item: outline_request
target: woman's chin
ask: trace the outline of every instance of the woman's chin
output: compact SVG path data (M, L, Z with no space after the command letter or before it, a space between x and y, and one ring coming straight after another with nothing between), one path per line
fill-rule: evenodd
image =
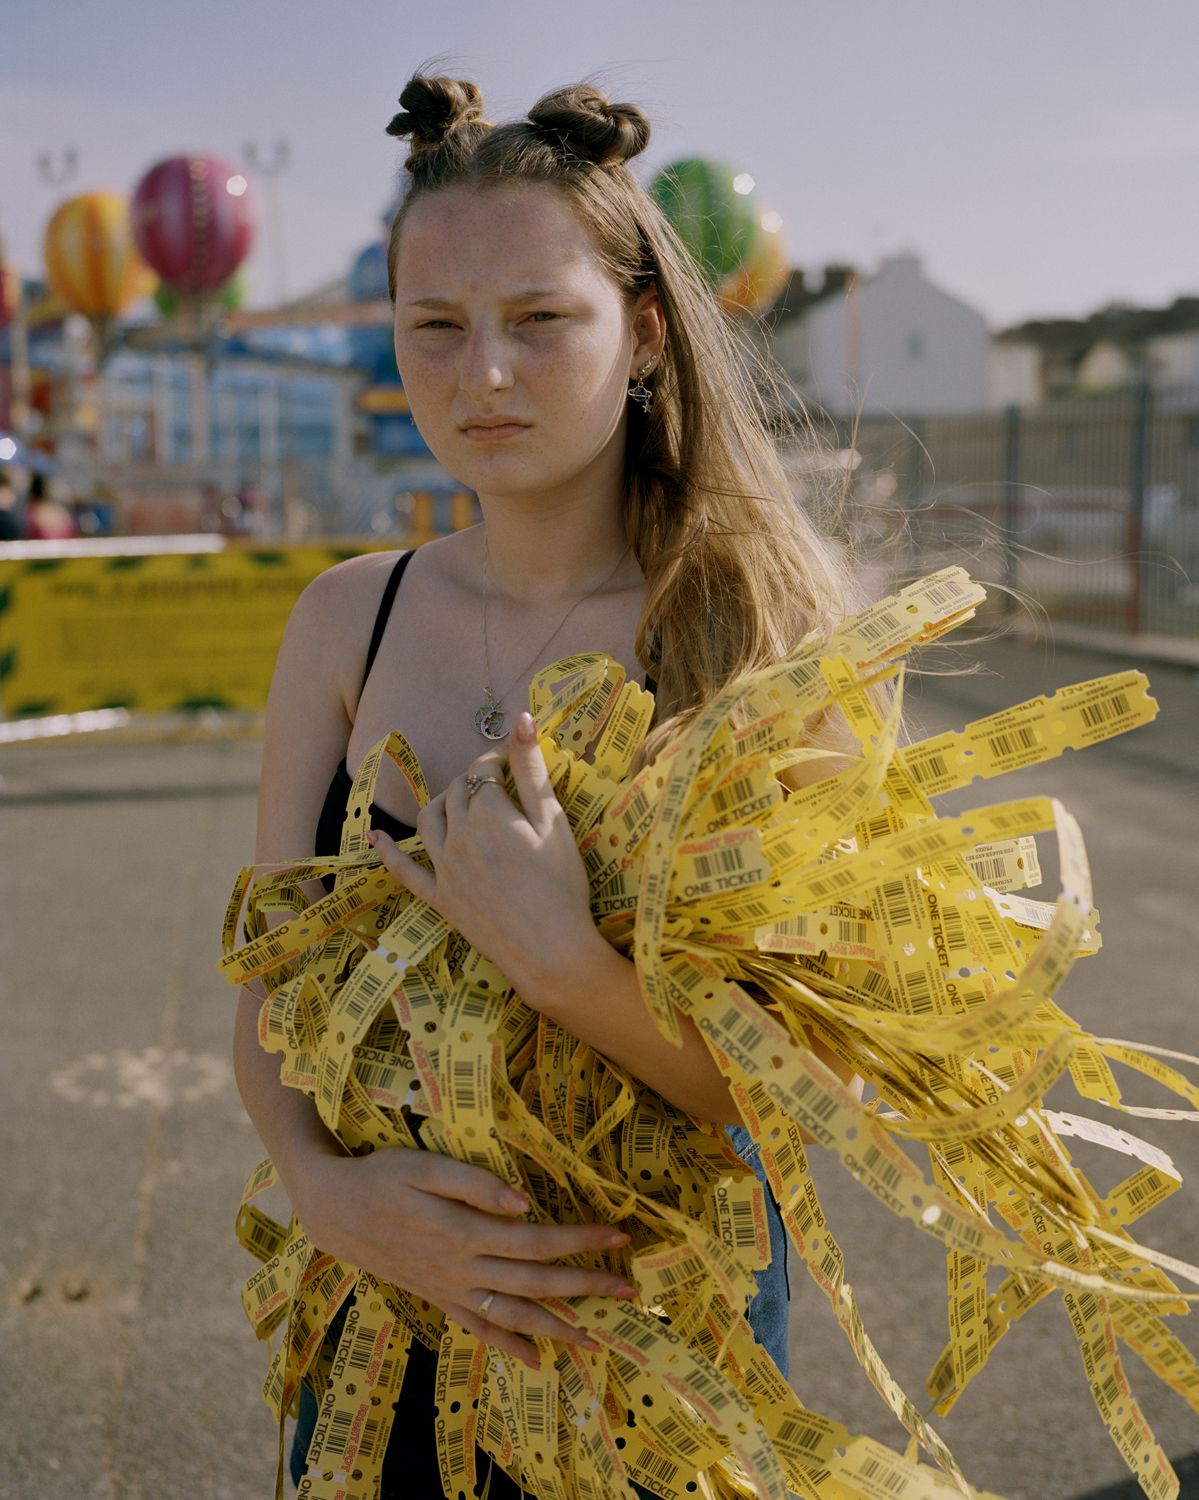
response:
M545 466L530 462L528 457L509 450L492 449L484 453L463 454L460 450L448 455L435 454L444 467L464 486L477 492L498 497L543 492L562 483L566 476L552 471Z

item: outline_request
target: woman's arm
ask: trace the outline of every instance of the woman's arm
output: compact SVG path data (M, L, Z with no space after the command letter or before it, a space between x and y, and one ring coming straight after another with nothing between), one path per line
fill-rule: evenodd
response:
M397 1149L350 1157L322 1122L311 1098L279 1082L281 1054L267 1055L258 1043L257 1021L261 1000L245 989L239 1005L234 1046L235 1070L242 1098L306 1232L323 1250L431 1301L474 1334L535 1366L538 1352L525 1335L588 1342L530 1299L591 1294L633 1297L636 1292L615 1275L542 1262L622 1246L628 1237L605 1225L544 1226L519 1221L529 1204L492 1174L432 1153ZM348 742L371 625L391 560L378 554L341 565L316 579L297 603L281 646L268 703L256 855L260 863L310 852L325 790ZM487 1292L498 1292L486 1321L476 1312Z
M570 825L554 794L530 714L520 715L508 755L522 805L518 809L501 786L486 783L468 797L461 777L423 810L417 825L435 867L432 873L405 856L383 831L370 835L386 866L416 894L430 903L502 970L527 1004L551 1017L686 1112L719 1123L741 1123L725 1081L693 1022L680 1016L683 1045L677 1048L661 1034L645 1003L633 963L616 952L598 932L590 912L588 878ZM497 775L505 756L498 751L479 757L472 769L478 775ZM817 1054L844 1077L849 1071L820 1043Z
M349 742L373 616L387 574L388 554L377 554L344 563L320 575L306 588L292 611L276 662L266 709L263 763L258 808L256 859L260 862L286 859L311 851L325 792Z

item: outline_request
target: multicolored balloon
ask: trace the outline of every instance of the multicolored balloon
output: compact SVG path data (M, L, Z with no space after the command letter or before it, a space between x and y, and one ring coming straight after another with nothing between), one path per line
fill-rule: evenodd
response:
M755 198L753 179L722 162L693 157L668 166L652 182L649 191L729 312L757 312L769 307L784 287L789 273L781 233L781 216L767 209Z
M146 173L135 191L132 207L133 234L140 252L172 292L186 297L213 293L227 282L252 248L256 225L254 196L246 176L237 168L216 157L187 154L159 162Z
M44 234L44 255L49 281L54 291L75 311L95 319L109 319L155 288L156 277L137 253L131 230L128 199L113 193L97 192L80 195L62 204L53 215Z

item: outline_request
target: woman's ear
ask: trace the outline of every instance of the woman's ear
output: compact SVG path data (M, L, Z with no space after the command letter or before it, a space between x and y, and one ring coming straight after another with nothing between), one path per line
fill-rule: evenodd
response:
M650 286L640 294L632 310L631 320L634 343L630 364L629 379L635 379L650 372L644 368L648 362L655 366L662 356L666 335L666 320L656 287Z

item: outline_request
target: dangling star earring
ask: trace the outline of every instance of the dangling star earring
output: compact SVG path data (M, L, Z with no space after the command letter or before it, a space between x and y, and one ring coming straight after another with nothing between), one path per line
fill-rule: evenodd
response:
M644 384L644 376L652 370L657 360L656 354L650 358L638 371L636 384L630 386L628 393L629 398L638 404L646 415L651 411L654 397L653 391Z

